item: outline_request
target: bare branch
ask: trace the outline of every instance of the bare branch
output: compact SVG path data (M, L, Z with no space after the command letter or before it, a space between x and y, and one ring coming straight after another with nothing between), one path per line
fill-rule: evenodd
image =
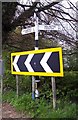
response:
M50 4L43 7L41 7L38 9L38 13L39 12L50 9L51 7L59 3L59 0L54 0L56 1L51 3ZM63 0L60 0L61 1Z

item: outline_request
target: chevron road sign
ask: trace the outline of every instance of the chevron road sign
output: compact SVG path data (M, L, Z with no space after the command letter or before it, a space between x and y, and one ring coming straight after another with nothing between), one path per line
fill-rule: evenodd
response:
M31 75L46 76L63 76L63 69L62 54L62 50L59 46L59 48L53 48L47 49L37 50L22 52L11 53L11 70L12 74L25 75Z

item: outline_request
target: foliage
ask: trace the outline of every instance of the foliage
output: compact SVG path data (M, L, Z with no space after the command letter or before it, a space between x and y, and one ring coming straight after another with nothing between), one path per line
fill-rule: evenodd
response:
M52 101L49 102L51 103L47 103L45 99L41 98L42 99L35 99L35 100L34 102L31 98L31 94L29 93L24 94L20 96L18 97L20 98L16 98L15 92L11 91L9 92L8 92L5 94L3 96L4 101L7 101L11 104L19 111L21 111L25 113L25 112L29 114L29 116L36 118L76 118L77 116L76 117L77 113L76 108L77 107L75 103L71 103L69 100L68 102L64 100L62 101L63 100L59 100L57 101L58 105L56 110L53 110L52 105Z
M3 39L3 44L7 41L9 30L10 32L12 28L11 25L12 21L14 18L15 13L17 4L15 3L17 2L3 2L2 5L2 29L3 35L2 33L3 37L2 35Z
M19 76L19 94L29 92L31 92L31 86L32 80L30 76Z
M57 95L57 99L64 97L65 99L69 99L74 102L77 102L78 100L78 85L77 87L78 81L78 72L76 71L71 71L69 72L64 72L64 77L60 78L58 78L60 77L56 78L56 85ZM49 77L40 77L41 82L40 80L40 86L39 90L40 92L40 96L45 98L46 100L47 98L47 102L48 101L52 100L52 87L51 78Z
M10 71L11 66L10 55L12 53L5 51L7 52L3 52L3 56L4 66L5 69L4 70L3 83L3 87L6 92L6 89L15 89L15 75L14 77L11 73L11 69Z
M60 97L67 96L69 97L67 98L71 98L69 99L75 102L77 102L78 98L78 87L77 86L78 82L78 78L77 80L78 76L78 72L76 71L73 71L69 72L65 72L64 77L62 78L57 78L57 82L56 80L57 84L57 89L58 99L60 95Z
M75 45L77 46L73 49L69 50L66 49L66 51L63 51L63 54L65 54L64 59L64 69L68 71L72 71L70 70L74 71L78 71L78 63L77 65L78 61L78 44Z

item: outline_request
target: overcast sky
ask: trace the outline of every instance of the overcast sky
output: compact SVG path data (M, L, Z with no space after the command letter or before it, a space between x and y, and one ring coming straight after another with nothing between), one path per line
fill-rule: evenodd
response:
M62 1L60 0L41 0L39 1L43 3L47 1L49 2L56 1ZM27 3L25 2L30 3L30 1L37 1L35 0L18 0L25 3ZM76 3L78 0L70 0L71 2ZM65 1L66 0L64 0L64 1Z
M46 5L48 1L49 2L51 3L53 1L62 1L62 5L63 4L68 7L69 7L66 1L69 1L67 0L40 0L40 3L41 1L43 5ZM32 1L37 1L35 0L16 0L19 1L21 4L32 5ZM74 4L78 1L78 0L69 0ZM19 5L18 9L21 11L23 10ZM28 9L28 8L27 7L27 9ZM17 14L17 16L18 16L18 15Z

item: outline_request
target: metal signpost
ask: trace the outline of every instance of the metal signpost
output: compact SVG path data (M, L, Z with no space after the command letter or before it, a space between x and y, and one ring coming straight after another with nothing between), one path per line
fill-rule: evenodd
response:
M28 28L24 29L23 28L21 32L22 34L23 35L35 32L35 50L33 51L22 52L14 53L11 54L11 68L12 74L27 75L33 75L32 78L32 99L35 99L35 91L36 93L36 97L38 97L37 82L39 82L40 81L38 76L52 76L51 79L52 83L53 99L53 107L55 110L56 106L56 91L55 80L54 76L63 76L63 68L62 53L62 49L60 48L52 48L48 49L38 50L38 34L39 30L48 30L46 31L54 30L58 30L58 28L53 28L52 25L39 25L38 22L38 18L36 14L37 10L36 10L34 14L34 18L35 22L34 21L35 26L33 27ZM36 80L34 79L37 78ZM35 90L36 87L36 92ZM35 84L36 82L36 86ZM35 76L37 77L34 77Z
M35 50L38 50L38 16L37 18L36 13L34 13L34 22L35 26L33 27L28 28L26 29L22 29L21 34L22 32L22 36L23 35L35 32ZM38 96L39 98L39 94L37 94L38 93L39 93L37 89L37 83L40 82L39 77L37 75L36 77L32 76L32 99L35 99L35 94L36 94L36 98ZM36 89L37 92L35 93L35 87ZM36 79L36 80L35 81L35 79Z
M34 96L35 99L35 97L38 98L39 96L39 92L37 88L37 83L40 82L39 77L37 75L36 77L32 76L32 81L34 85L33 87L32 85L32 96ZM39 41L38 36L38 17L36 16L36 12L34 13L34 17L35 31L35 50L38 50L38 39ZM37 11L39 9L34 10ZM33 80L34 78L34 82ZM34 97L32 97L32 98L33 98Z

